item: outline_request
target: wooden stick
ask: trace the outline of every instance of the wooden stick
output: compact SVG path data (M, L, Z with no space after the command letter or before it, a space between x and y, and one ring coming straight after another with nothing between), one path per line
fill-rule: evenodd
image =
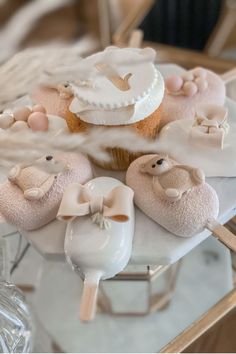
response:
M133 30L130 36L129 42L128 43L128 47L139 48L141 48L142 43L144 35L143 31L139 29L135 30Z
M233 251L236 252L236 236L230 231L227 228L215 221L208 222L207 227L208 229L212 231L213 236L215 237L221 242Z
M85 279L83 291L80 308L80 320L83 322L88 322L93 320L95 316L97 303L98 283L94 283L88 282Z
M223 74L221 76L222 79L225 83L226 84L236 79L236 67L232 69L227 71Z
M133 7L132 11L129 11L129 12L122 22L113 36L113 40L114 44L119 46L121 44L127 43L127 38L129 34L134 28L138 26L138 25L150 10L154 2L154 0L143 0L137 7L136 3Z

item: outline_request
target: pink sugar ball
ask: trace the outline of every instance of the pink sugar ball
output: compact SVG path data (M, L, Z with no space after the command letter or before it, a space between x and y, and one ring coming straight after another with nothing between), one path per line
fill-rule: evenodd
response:
M8 113L4 113L0 115L0 128L3 129L7 129L11 127L14 122L14 118L9 114Z
M29 128L28 127L28 126L26 122L24 121L18 120L20 121L16 121L11 127L11 131L16 132L21 131Z
M193 70L194 76L201 78L204 78L202 79L206 78L207 73L205 69L200 67L198 67Z
M28 120L28 124L30 128L34 131L46 131L48 130L48 126L49 122L48 123L48 118L45 113L39 112L35 112L31 113Z
M177 75L173 75L173 76L168 77L165 82L166 87L168 91L172 92L176 92L180 90L183 84L183 78Z
M184 83L183 87L183 91L186 96L191 97L195 95L197 93L198 89L195 83L193 82L187 82L185 83Z
M192 71L187 71L181 75L184 81L192 81L194 80L194 76Z
M204 78L198 77L195 80L196 86L197 84L198 90L199 92L203 92L207 89L208 85L207 81Z
M13 110L13 114L16 121L27 121L28 118L31 113L31 110L27 107L22 107L20 108L15 108L17 109Z
M46 113L46 110L42 105L38 104L36 106L35 104L32 108L32 112L39 112Z

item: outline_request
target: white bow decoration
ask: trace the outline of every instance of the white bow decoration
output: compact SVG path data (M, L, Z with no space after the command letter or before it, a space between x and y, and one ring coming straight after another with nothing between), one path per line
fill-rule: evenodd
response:
M106 197L94 195L92 191L87 187L77 183L73 183L67 188L64 193L58 213L57 218L61 220L69 221L80 216L91 215L92 222L97 224L101 229L108 229L111 225L108 219L118 222L127 222L130 218L132 211L132 207L133 193L132 189L127 186L123 185L114 188Z

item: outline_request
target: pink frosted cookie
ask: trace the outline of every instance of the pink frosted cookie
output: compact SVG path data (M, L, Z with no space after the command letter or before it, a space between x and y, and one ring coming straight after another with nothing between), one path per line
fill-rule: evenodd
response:
M194 119L196 109L198 105L204 103L211 104L224 105L225 97L226 96L225 83L221 77L213 72L202 68L196 68L179 75L174 75L166 78L165 83L166 88L163 102L162 103L162 112L161 127L172 121L183 119Z
M201 170L191 168L184 170L180 169L173 171L174 166L176 166L176 162L160 155L145 155L134 161L130 166L127 172L126 179L127 185L131 187L134 191L134 200L137 206L146 214L169 231L179 236L185 237L189 237L203 230L207 223L208 219L217 217L219 209L219 201L216 193L204 180ZM168 169L172 166L172 170Z
M22 230L35 230L45 225L55 219L57 214L64 190L70 184L76 182L83 184L92 179L92 171L91 166L86 157L80 154L64 154L55 158L52 156L47 156L39 160L39 165L30 166L18 165L13 168L10 172L7 181L0 185L0 211L2 219ZM60 172L50 171L56 167L55 162L60 168ZM43 164L48 164L48 171L39 166Z
M148 216L156 222L175 235L183 237L191 237L207 228L211 231L213 235L231 249L236 251L236 237L223 226L219 224L216 220L219 210L219 202L218 197L215 191L210 185L205 182L205 175L201 169L179 164L165 155L152 154L143 156L135 160L127 170L126 179L126 184L134 190L134 201L139 208Z
M73 97L68 94L67 96L66 92L63 96L62 90L57 90L56 88L52 88L40 86L31 95L31 99L35 102L45 107L47 113L50 114L56 115L61 117L66 118L66 113L68 112L70 103L71 103Z

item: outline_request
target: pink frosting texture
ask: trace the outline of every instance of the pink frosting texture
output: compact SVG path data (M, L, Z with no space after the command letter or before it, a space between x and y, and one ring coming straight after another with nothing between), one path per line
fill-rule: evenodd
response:
M42 199L35 201L31 201L24 198L22 190L17 186L8 181L7 181L0 186L0 210L1 216L5 218L6 222L15 226L19 229L28 231L37 229L45 225L55 219L56 217L65 188L70 184L76 182L83 184L89 181L92 177L92 169L90 163L86 157L81 154L64 154L58 157L58 160L70 164L70 169L62 172L58 174L57 178L49 191Z
M209 70L205 70L207 74L206 79L208 86L204 91L197 93L191 97L183 95L174 95L168 94L166 90L162 104L162 112L161 125L162 127L170 122L181 119L187 119L185 118L194 119L195 111L198 105L203 103L220 105L224 105L226 93L225 85L223 81L220 76Z
M48 114L57 115L65 118L71 101L71 98L62 98L57 90L55 89L44 87L38 87L31 95L31 99L35 102L39 104L44 106Z
M140 172L140 166L156 155L145 155L135 160L128 169L126 176L126 184L134 190L134 203L148 216L163 227L175 235L185 237L191 237L204 229L208 219L217 218L219 210L219 202L218 197L214 189L206 183L200 186L194 188L183 196L180 200L170 204L170 202L157 197L153 190L152 181L152 176Z

